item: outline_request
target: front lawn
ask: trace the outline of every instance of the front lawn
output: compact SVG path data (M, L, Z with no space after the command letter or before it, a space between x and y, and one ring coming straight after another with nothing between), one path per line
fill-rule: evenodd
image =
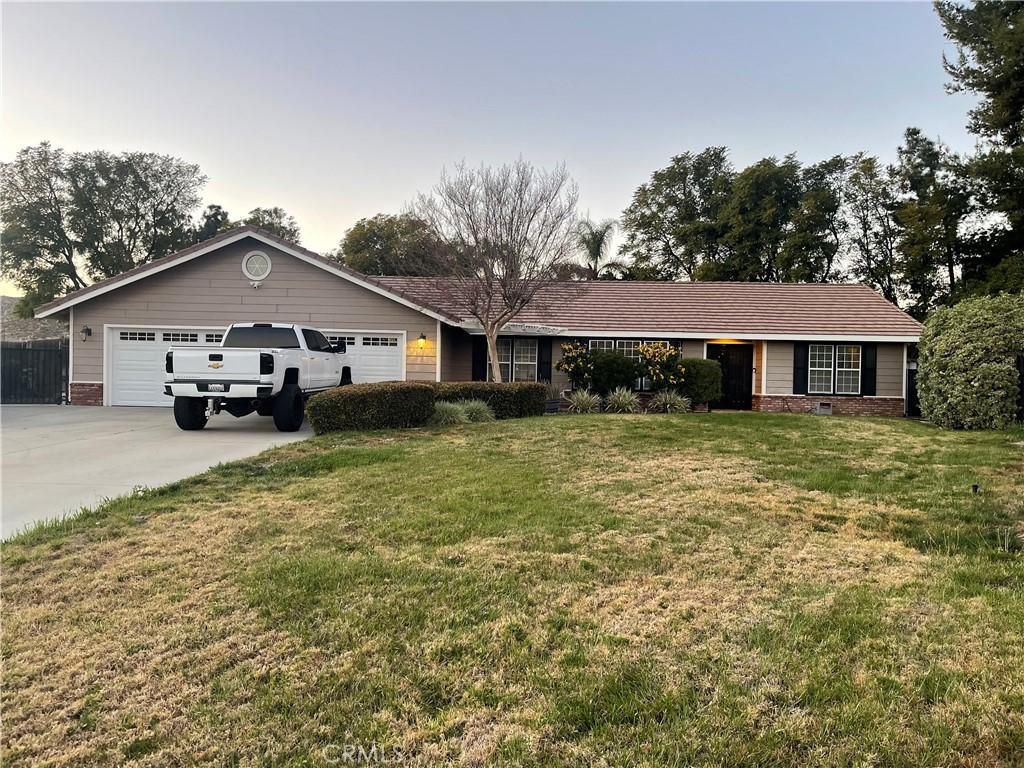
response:
M329 436L291 445L134 498L118 500L72 523L42 527L3 547L3 765L341 765L376 759L418 765L1006 765L1024 761L1024 432L952 433L913 422L750 414L534 418L450 429Z

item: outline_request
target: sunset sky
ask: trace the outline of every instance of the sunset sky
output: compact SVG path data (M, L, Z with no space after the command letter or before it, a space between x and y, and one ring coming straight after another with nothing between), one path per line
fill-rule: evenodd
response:
M223 205L237 218L255 206L281 205L299 220L304 245L320 252L332 248L357 218L399 210L419 190L424 190L454 161L495 164L521 156L541 166L564 161L580 186L582 212L597 218L619 216L637 185L679 152L726 144L736 165L795 151L805 163L862 149L892 160L904 129L912 124L964 151L973 145L964 127L969 98L945 93L941 56L947 46L931 4L581 4L159 4L29 5L4 3L0 159L9 161L19 148L45 140L69 150L144 150L173 154L199 164L209 177L203 200Z

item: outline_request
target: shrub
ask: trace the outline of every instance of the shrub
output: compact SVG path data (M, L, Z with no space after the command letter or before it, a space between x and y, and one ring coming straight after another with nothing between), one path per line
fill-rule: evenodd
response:
M481 382L446 382L430 384L434 391L437 400L451 402L466 400L480 400L489 405L497 419L517 418L543 415L547 396L547 388L544 384L525 382L505 383Z
M317 434L342 430L362 430L419 426L428 421L434 412L434 390L427 384L407 382L388 382L386 383L357 384L334 388L313 396L307 403L306 410L310 423Z
M638 350L640 357L640 366L643 376L649 383L651 389L659 391L669 387L676 387L684 380L685 368L682 364L681 354L679 350L662 344L642 344Z
M636 413L641 410L638 394L631 389L624 387L618 387L610 392L606 400L606 410L615 413Z
M454 402L439 401L435 403L434 412L430 420L432 424L440 426L448 426L467 423L470 421L465 408L461 403L466 401Z
M489 405L484 401L477 399L465 400L457 401L453 404L460 406L470 422L487 422L495 420L495 414Z
M648 408L651 412L660 413L677 413L688 412L691 408L691 403L690 399L671 389L665 389L655 393L649 404Z
M616 351L591 351L590 358L592 367L591 380L591 388L600 395L604 395L619 387L633 389L637 380L641 375L640 366L633 360Z
M720 399L722 395L722 373L721 366L718 361L699 358L685 358L679 361L685 370L685 375L682 383L678 389L682 395L690 400L691 404L706 404Z
M583 414L586 413L594 413L599 411L601 403L601 399L598 395L587 390L573 390L567 397L570 412Z
M1005 295L967 299L951 307L936 309L928 319L921 337L917 383L919 400L923 417L942 427L968 429L1005 428L1014 422L1017 412L1020 382L1016 364L1016 357L1024 354L1024 295Z

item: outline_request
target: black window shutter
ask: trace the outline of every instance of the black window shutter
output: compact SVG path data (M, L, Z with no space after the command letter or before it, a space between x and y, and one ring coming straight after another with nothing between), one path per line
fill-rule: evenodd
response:
M793 353L793 394L806 394L808 381L808 342L795 342Z
M537 381L550 382L552 378L552 339L549 337L541 337L537 339L538 347Z
M867 396L874 396L876 392L877 350L877 345L873 343L861 344L862 361L861 362L861 394Z
M472 336L472 380L477 381L485 381L487 378L487 346L486 337L482 336Z

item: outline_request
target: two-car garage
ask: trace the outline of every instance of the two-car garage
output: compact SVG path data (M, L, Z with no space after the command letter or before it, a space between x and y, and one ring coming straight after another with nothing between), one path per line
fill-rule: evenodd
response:
M142 327L106 326L106 346L109 351L105 380L110 382L109 404L123 406L171 406L173 400L163 394L165 353L170 346L218 346L223 338L224 328ZM332 343L346 342L346 365L350 366L354 383L404 379L405 331L352 331L323 329Z

